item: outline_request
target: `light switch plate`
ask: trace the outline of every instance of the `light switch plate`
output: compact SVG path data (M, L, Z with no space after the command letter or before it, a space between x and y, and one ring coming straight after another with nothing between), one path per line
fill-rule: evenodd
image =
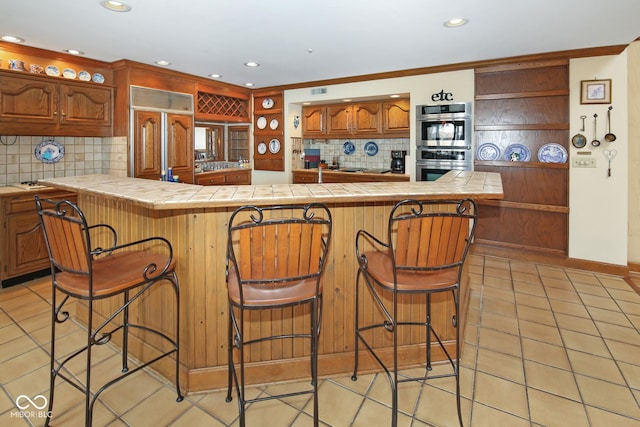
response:
M573 157L572 160L572 167L577 168L595 168L597 167L597 163L596 158L591 156L587 157L580 156L578 157Z

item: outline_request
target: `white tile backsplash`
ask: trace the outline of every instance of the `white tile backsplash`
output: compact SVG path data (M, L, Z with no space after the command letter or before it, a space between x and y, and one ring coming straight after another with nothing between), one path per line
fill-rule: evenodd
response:
M338 160L340 167L355 168L380 169L385 169L390 167L391 159L391 151L396 150L404 150L408 152L410 145L410 138L390 138L388 139L329 139L321 143L313 143L309 141L305 141L304 148L311 148L320 149L320 158L331 165L334 158ZM364 145L370 141L375 142L378 146L378 154L371 156L367 155L364 151ZM344 145L347 141L351 141L355 146L355 151L349 155L345 154L343 149Z
M2 135L0 139L0 186L45 178L83 175L99 173L122 176L127 176L127 137L121 137L108 138L78 137L6 136ZM35 148L40 142L53 139L65 147L65 156L58 163L43 163L35 157Z

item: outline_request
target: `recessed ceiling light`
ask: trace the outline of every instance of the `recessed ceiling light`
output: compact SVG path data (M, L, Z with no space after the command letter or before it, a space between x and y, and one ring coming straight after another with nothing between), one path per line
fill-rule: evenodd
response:
M349 98L346 99L343 99L343 102L350 102L353 100Z
M245 86L250 87L254 86L254 83L248 82L244 84Z
M468 23L469 21L468 19L464 18L453 18L443 23L444 26L450 28L459 27L464 25Z
M392 94L394 95L390 95L390 98L398 98L401 96L397 94Z
M121 12L127 12L131 10L131 7L126 4L119 1L111 0L106 0L100 2L102 6L112 11Z
M171 64L169 61L163 60L158 60L154 63L160 66L167 66Z
M19 37L10 35L4 35L6 36L2 36L2 40L7 42L16 43L23 43L25 40Z
M249 61L251 62L246 62L244 65L248 67L259 67L259 64L257 62Z
M210 74L209 77L217 79L222 77L222 75L218 74Z
M84 55L84 52L74 49L66 49L65 52L66 52L73 55Z

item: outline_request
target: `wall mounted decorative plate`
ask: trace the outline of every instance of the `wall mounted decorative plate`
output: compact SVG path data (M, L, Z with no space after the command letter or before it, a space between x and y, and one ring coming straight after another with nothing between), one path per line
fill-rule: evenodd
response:
M266 117L262 116L260 116L257 120L256 124L259 130L260 129L265 129L267 124L267 120Z
M348 141L343 144L343 151L346 155L350 155L354 153L355 151L355 147L353 143L349 141Z
M269 143L269 151L273 154L277 154L280 150L280 144L279 140L274 138Z
M46 140L38 144L35 149L35 157L44 163L55 163L61 160L64 156L65 151L63 145L53 140Z
M271 130L276 130L278 128L279 124L278 120L274 118L274 119L271 120L269 126Z
M378 152L378 145L373 141L368 141L364 146L364 152L369 156L375 156Z
M264 143L263 141L258 144L257 149L258 153L262 155L266 153L267 149L265 142Z

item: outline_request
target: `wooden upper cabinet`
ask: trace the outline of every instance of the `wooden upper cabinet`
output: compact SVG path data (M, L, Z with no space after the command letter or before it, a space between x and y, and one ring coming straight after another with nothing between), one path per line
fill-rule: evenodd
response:
M102 126L110 127L112 123L112 94L110 88L96 87L88 87L66 84L60 84L61 119L61 124L76 126L79 125Z
M387 134L394 133L402 134L404 136L409 137L410 127L410 101L407 99L397 99L399 100L383 102L382 106L383 118L383 133Z
M327 136L341 136L357 136L365 134L379 134L381 131L381 104L377 102L373 103L367 103L347 105L332 105L327 107Z
M153 179L159 179L161 176L161 140L162 128L161 130L162 121L160 112L136 111L134 114L134 177Z
M349 104L339 104L321 105L302 107L302 130L304 138L368 138L389 136L394 137L409 137L410 127L410 103L408 99L400 99L391 101L383 101Z
M25 75L18 76L8 72L0 72L0 134L28 135L93 136L112 136L113 88L105 86L99 86L95 83L67 82L50 77Z
M327 106L310 106L308 107L304 107L302 111L302 132L304 136L308 138L319 137L326 135L326 118Z
M44 80L37 80L6 76L1 76L0 83L0 122L42 123L51 124L57 123L58 119L58 91L57 84L53 82Z

